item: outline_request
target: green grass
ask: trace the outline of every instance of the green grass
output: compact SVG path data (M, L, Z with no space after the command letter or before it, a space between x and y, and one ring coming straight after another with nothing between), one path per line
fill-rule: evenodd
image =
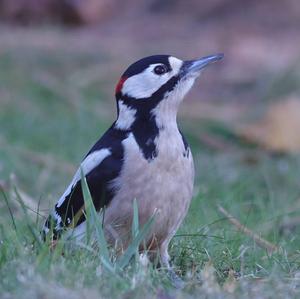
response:
M0 181L4 186L13 217L11 217L2 193L0 197L0 298L7 298L164 298L272 298L276 297L295 298L299 297L300 237L298 226L283 229L285 221L298 216L300 208L300 157L287 155L275 156L241 143L226 129L219 125L212 125L184 120L183 130L187 135L194 154L196 170L195 195L188 216L171 243L170 252L174 268L186 283L184 290L175 290L165 271L136 260L124 264L121 273L114 273L105 266L98 251L87 245L76 248L59 246L52 253L46 245L39 245L37 238L43 220L20 205L14 190L15 185L25 203L36 210L39 203L42 214L52 206L71 178L73 171L85 153L110 124L114 116L110 107L114 97L108 99L101 82L86 81L83 87L80 83L81 71L100 65L110 56L106 53L69 53L62 50L43 51L37 47L24 52L15 49L0 52ZM242 233L216 210L219 203L250 229L280 248L276 254L269 255L249 237ZM223 151L210 149L198 139L198 133L205 131L222 137L232 147ZM113 267L117 264L112 256ZM230 291L230 282L235 291Z

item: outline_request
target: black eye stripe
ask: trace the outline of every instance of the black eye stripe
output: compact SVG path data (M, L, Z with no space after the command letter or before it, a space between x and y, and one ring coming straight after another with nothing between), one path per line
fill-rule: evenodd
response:
M154 73L158 75L161 75L167 72L167 67L164 65L159 65L154 68Z

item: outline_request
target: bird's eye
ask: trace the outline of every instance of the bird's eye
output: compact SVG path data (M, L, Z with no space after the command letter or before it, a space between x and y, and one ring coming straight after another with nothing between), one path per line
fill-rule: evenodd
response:
M158 75L161 75L167 72L167 69L165 65L159 65L154 68L154 73Z

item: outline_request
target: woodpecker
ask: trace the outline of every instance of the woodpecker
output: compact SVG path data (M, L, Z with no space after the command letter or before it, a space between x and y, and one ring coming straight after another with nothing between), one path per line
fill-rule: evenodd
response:
M97 212L104 208L103 225L106 239L113 247L117 244L124 250L130 243L134 198L137 202L140 226L143 226L156 210L154 222L146 242L147 248L159 255L162 264L169 268L169 262L168 245L186 215L192 198L194 181L194 167L192 154L187 142L178 127L176 119L179 105L203 69L210 64L223 58L223 54L217 54L194 60L184 61L170 55L157 55L146 57L134 63L124 72L116 86L115 93L117 108L117 119L90 150L82 161L70 184L58 201L45 223L43 229L44 237L51 231L52 237L55 241L64 231L79 240L85 236L86 226L84 207L84 201L81 186L81 169L86 179Z

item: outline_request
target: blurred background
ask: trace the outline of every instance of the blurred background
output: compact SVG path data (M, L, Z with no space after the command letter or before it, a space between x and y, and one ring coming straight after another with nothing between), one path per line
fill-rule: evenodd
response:
M101 134L115 116L114 86L122 72L134 61L144 56L161 53L171 54L182 59L190 59L220 52L225 53L225 59L206 70L185 101L180 112L181 123L190 137L190 142L218 152L231 152L245 143L275 153L296 153L300 151L300 3L296 0L268 0L262 1L214 0L210 1L152 0L143 1L127 0L0 0L0 141L2 156L0 163L0 176L5 183L12 172L28 192L58 196L57 183L62 187L87 149ZM38 180L32 185L32 175ZM56 177L52 175L54 170L59 172ZM62 160L66 165L61 168ZM250 160L256 160L256 154Z
M116 116L114 88L122 72L133 62L145 56L155 54L171 54L182 59L190 59L221 52L225 53L224 60L206 69L181 106L179 123L192 148L196 167L196 183L194 199L188 216L179 233L198 233L202 238L175 237L172 243L171 253L180 269L201 269L208 256L212 257L220 277L226 277L229 269L239 269L239 256L243 253L245 274L260 276L271 272L276 261L266 258L264 249L260 251L253 241L226 222L215 206L221 204L255 232L287 251L287 255L279 257L280 268L291 277L298 271L300 263L299 249L300 243L300 66L300 2L296 0L253 0L249 1L229 0L146 0L0 0L0 187L13 198L17 187L26 205L34 211L41 203L41 213L46 214L63 191L85 153L110 125ZM0 222L7 223L8 211L2 200ZM20 210L17 202L11 201L11 208L16 218Z
M280 192L286 192L293 207L300 194L299 177L300 123L300 3L296 0L267 0L263 1L213 0L209 1L153 0L0 0L0 173L1 185L8 191L12 184L17 184L27 197L29 205L34 206L38 197L51 206L63 190L84 154L111 123L116 113L113 90L119 77L129 64L142 57L154 54L171 54L182 59L190 59L221 52L225 53L225 59L206 70L182 105L179 120L193 148L197 169L196 196L216 202L223 199L216 195L207 195L208 190L234 190L231 184L235 182L244 184L249 178L257 180L251 183L259 196L261 191L258 187L265 181L268 192L273 192L279 181L290 180L281 186ZM269 173L275 187L266 184L265 172ZM249 208L246 194L241 203ZM274 213L279 210L285 214L279 197L280 206ZM261 199L255 197L254 201L261 205ZM236 205L237 212L242 208ZM286 187L291 182L292 187Z
M152 0L143 1L129 0L0 0L0 146L1 153L0 174L4 183L13 172L28 192L47 195L55 188L54 198L62 191L56 191L57 183L68 179L74 168L85 152L111 122L115 115L114 87L121 73L134 61L144 56L167 52L184 60L221 52L225 53L225 59L206 70L185 101L180 112L181 123L190 137L190 142L220 152L230 152L246 144L275 153L298 153L300 148L300 5L298 0L268 0L262 1L214 0L210 1ZM32 175L38 180L32 185ZM52 175L54 170L59 172L56 177ZM66 165L61 168L62 160ZM256 153L251 161L256 159Z

